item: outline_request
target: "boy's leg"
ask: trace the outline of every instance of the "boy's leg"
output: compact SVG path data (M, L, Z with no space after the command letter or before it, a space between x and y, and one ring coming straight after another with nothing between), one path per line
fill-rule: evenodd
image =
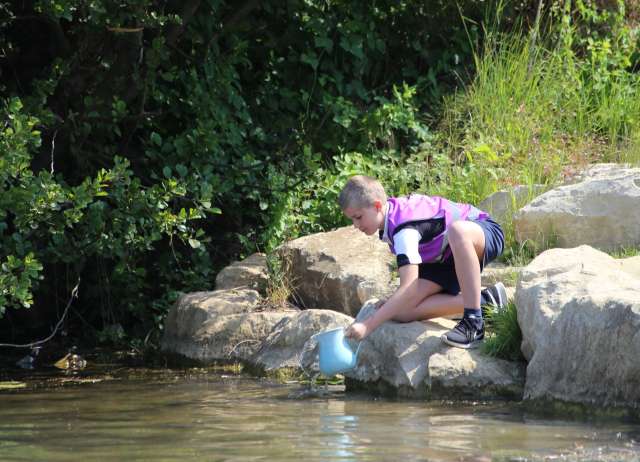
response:
M421 279L418 281L421 293L425 294L422 300L417 306L406 309L394 316L393 320L399 322L408 322L420 320L425 320L445 316L454 315L462 313L464 307L461 294L454 295L444 292L442 286L429 280Z
M448 234L449 240L449 245L452 251L455 264L455 268L461 290L464 307L467 308L480 309L480 293L481 287L480 266L480 262L483 258L485 245L485 236L483 230L477 223L470 221L458 221L453 224L450 229Z
M484 326L480 304L480 291L481 287L480 270L480 263L484 257L485 241L485 235L481 226L474 222L468 221L458 221L452 225L448 233L449 243L455 263L456 274L460 285L464 312L463 318L455 328L442 336L442 340L449 345L465 348L473 348L484 339Z

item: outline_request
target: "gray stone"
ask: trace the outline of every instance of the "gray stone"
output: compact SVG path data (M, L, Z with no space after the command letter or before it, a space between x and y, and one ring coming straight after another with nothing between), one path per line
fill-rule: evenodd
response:
M184 339L173 347L173 351L191 359L197 360L205 364L219 362L234 362L238 361L251 362L253 358L259 351L262 344L275 327L285 319L296 314L297 311L283 311L279 312L260 312L221 316L207 322L189 339Z
M455 321L439 318L432 321L404 323L386 322L364 340L358 360L358 366L354 371L344 374L359 387L368 388L374 387L392 390L400 396L430 398L489 398L504 397L518 399L522 396L524 377L524 368L522 364L502 360L484 355L478 350L467 350L449 347L442 342L439 337L455 325ZM372 300L360 312L358 319L364 319L373 314L374 306Z
M226 290L198 292L182 294L167 315L165 322L164 333L165 337L187 338L193 335L206 322L218 316L251 312L259 306L262 299L256 290L243 289L237 290Z
M347 326L353 322L353 318L344 314L331 310L312 309L299 312L285 319L273 329L261 346L259 351L250 361L266 371L273 371L284 368L300 369L312 375L318 372L317 355L317 341L313 340L313 335L324 331Z
M516 293L516 304L523 337L522 351L528 362L526 377L525 399L555 399L563 401L604 406L615 405L637 407L640 403L640 389L638 385L640 378L640 334L640 281L638 277L638 257L620 261L587 245L571 249L552 249L542 253L522 270Z
M298 304L305 308L323 308L335 310L354 316L367 298L387 296L391 289L392 271L394 259L387 245L374 236L367 236L350 226L329 232L314 234L285 243L278 251Z
M241 261L235 262L221 270L216 277L216 290L248 288L256 290L264 296L268 284L269 278L266 256L260 253L255 253Z
M456 348L449 348L442 352L431 354L428 364L432 398L453 399L489 399L500 398L518 400L522 399L524 379L525 364L507 361L486 356L478 350L467 350Z
M538 195L544 191L544 185L530 185L532 186L522 185L518 185L509 190L503 190L495 192L480 202L477 206L482 210L488 212L494 220L501 224L507 223L512 221L512 217L515 212Z
M186 294L180 297L169 312L165 324L161 347L163 351L179 354L187 358L205 363L220 361L231 361L251 358L273 327L283 318L296 312L261 312L262 299L256 291L248 289L239 290L222 290Z
M554 247L572 247L585 244L603 250L614 250L624 247L636 247L640 245L640 169L607 164L593 167L581 175L582 180L574 184L561 186L546 192L518 211L514 218L516 239L520 243L527 241L535 242L543 248Z

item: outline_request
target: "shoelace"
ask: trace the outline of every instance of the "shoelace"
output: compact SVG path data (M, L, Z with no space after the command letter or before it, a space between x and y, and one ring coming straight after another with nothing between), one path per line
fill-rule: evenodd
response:
M459 332L464 335L469 342L475 340L478 330L474 324L467 317L463 317L459 322L454 328L455 331Z

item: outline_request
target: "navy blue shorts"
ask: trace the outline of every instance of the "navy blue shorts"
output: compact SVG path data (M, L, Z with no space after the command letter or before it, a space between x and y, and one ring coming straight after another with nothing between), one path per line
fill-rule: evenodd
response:
M447 259L442 262L436 263L424 263L419 265L419 278L429 280L443 287L444 292L457 295L460 291L460 287L455 270L454 258L451 254ZM490 218L483 220L472 220L482 228L485 236L485 246L483 259L480 263L480 270L482 271L484 266L502 254L504 247L504 235L500 225Z

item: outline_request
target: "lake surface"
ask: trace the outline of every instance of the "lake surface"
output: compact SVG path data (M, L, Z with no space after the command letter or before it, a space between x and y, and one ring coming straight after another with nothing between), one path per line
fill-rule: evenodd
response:
M26 382L29 386L23 390L0 391L0 461L120 461L125 460L182 461L415 461L640 460L640 426L636 423L611 420L583 421L541 418L530 415L515 403L451 403L398 400L345 393L341 386L313 389L298 383L288 384L198 369L183 371L122 369L106 376L65 376L48 385L46 377Z

